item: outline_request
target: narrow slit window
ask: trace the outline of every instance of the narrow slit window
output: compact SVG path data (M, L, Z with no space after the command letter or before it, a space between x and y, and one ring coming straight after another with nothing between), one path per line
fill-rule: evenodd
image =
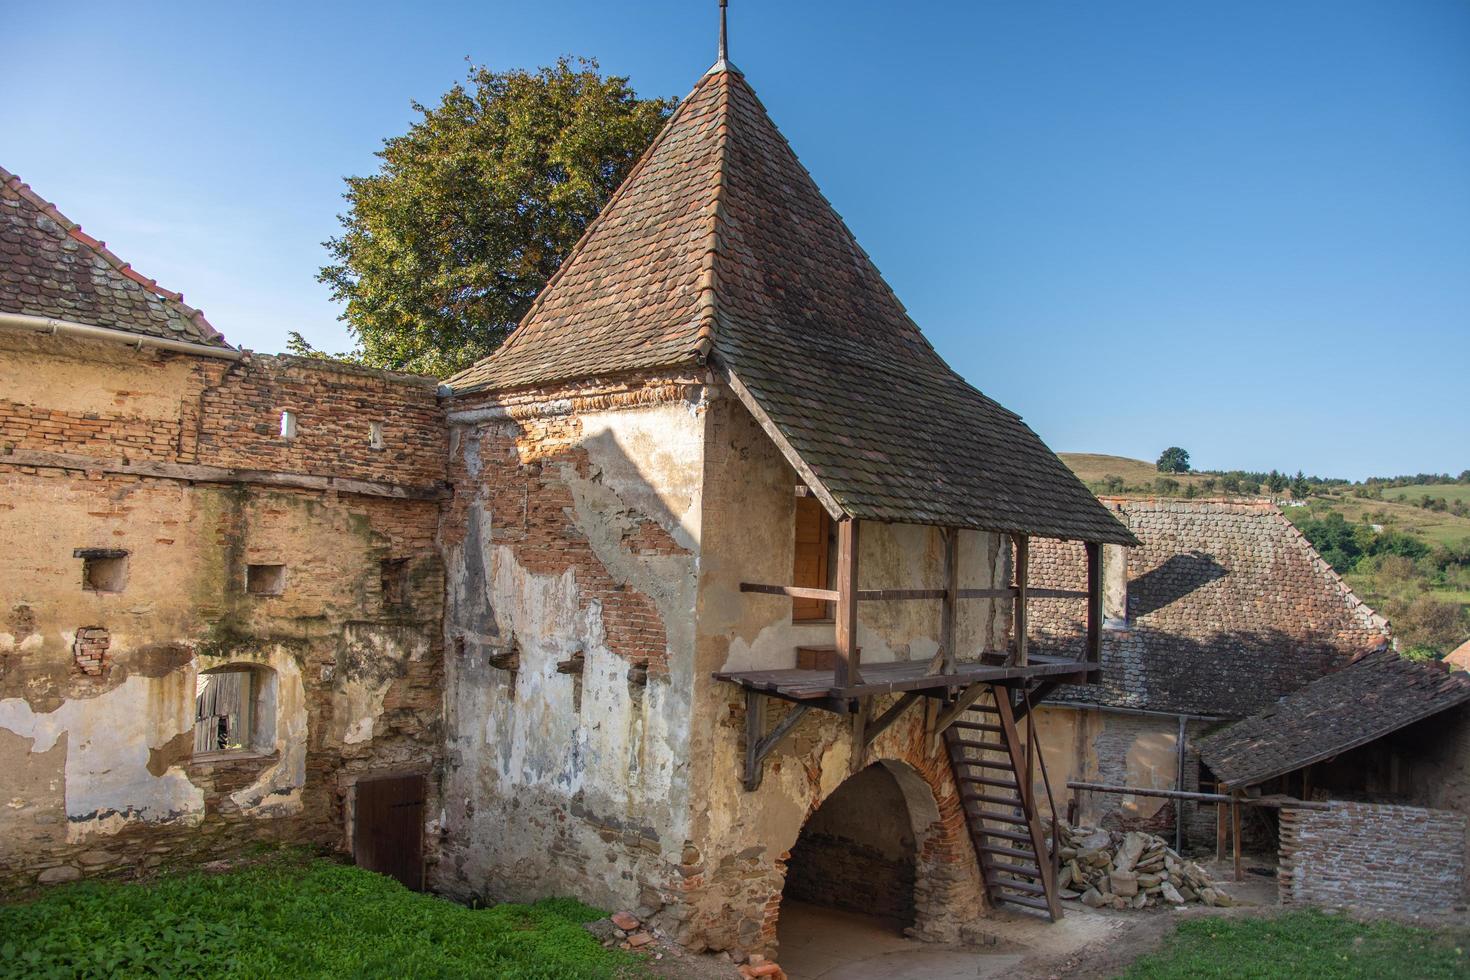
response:
M280 433L281 437L288 440L296 438L297 434L297 417L295 412L289 411L282 411L280 419Z
M285 586L286 574L285 564L249 564L246 570L246 590L250 595L275 596L283 594Z
M833 539L831 519L818 500L811 495L796 497L795 548L793 584L799 587L826 589L831 587L831 551ZM827 620L833 618L831 603L817 599L797 598L792 600L792 617L795 622Z
M84 591L99 592L123 592L126 583L127 561L127 551L112 549L75 549L74 556L82 559L82 586Z
M385 445L383 434L383 423L379 422L370 422L369 439L370 447L374 449L383 449Z

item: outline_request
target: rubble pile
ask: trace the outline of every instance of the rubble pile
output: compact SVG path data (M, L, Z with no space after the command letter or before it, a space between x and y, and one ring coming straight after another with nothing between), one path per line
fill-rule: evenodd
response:
M1197 903L1213 906L1228 906L1236 904L1197 864L1183 858L1160 837L1136 831L1122 833L1096 828L1074 828L1061 824L1058 885L1061 897L1076 899L1093 908L1139 909L1151 906Z

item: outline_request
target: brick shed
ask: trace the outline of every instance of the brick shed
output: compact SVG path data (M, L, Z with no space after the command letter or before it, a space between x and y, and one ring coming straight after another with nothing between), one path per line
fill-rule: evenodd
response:
M1200 754L1230 792L1281 793L1304 802L1280 811L1280 888L1283 902L1354 906L1404 912L1443 912L1465 896L1467 805L1470 801L1470 677L1435 663L1411 662L1386 649L1359 657L1257 713L1200 741Z

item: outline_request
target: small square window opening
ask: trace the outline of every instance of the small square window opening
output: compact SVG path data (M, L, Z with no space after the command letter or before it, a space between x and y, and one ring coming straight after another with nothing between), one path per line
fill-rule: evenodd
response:
M286 575L285 564L249 564L246 571L246 590L249 594L268 596L281 595L284 591Z
M127 551L113 549L75 549L74 556L82 559L82 586L85 591L98 592L123 592L126 583L127 561Z

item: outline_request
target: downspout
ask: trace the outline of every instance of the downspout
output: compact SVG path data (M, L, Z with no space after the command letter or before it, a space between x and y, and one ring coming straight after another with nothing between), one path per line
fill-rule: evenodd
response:
M246 351L142 335L125 331L34 315L0 312L0 327L52 335L62 335L127 344L138 349L151 348L238 361L248 356Z

